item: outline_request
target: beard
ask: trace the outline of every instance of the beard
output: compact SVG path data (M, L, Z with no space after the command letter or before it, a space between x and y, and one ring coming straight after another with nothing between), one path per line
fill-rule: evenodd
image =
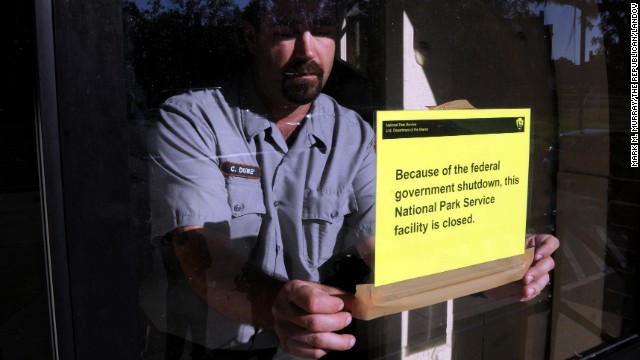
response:
M285 75L282 82L282 94L290 102L301 105L313 102L319 95L323 87L324 71L321 66L314 62L307 62L305 63L298 63L287 67L284 71ZM299 74L314 75L315 79L303 79L298 77Z

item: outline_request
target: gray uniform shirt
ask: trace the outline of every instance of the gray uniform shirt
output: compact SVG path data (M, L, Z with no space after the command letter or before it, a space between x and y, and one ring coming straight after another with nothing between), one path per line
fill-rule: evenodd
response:
M218 89L192 92L171 98L161 107L161 118L150 139L151 167L152 235L159 237L176 228L189 225L209 226L229 234L237 249L243 249L264 272L280 280L298 279L319 282L324 276L321 266L335 255L345 252L359 241L374 235L375 176L374 132L356 113L340 106L335 100L323 94L316 99L294 143L289 148L275 125L267 119L266 110L247 74L240 80ZM214 348L243 346L256 338L254 327L213 318L216 336L208 336L206 346Z

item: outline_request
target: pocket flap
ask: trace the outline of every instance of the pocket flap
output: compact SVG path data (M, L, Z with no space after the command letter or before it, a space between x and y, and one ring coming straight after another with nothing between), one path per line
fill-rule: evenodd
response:
M357 212L357 204L353 188L338 190L307 191L305 194L302 215L302 220L319 219L332 223L353 212Z
M259 181L247 180L249 181L236 181L227 183L228 201L230 208L232 217L239 217L248 214L266 214L262 189Z

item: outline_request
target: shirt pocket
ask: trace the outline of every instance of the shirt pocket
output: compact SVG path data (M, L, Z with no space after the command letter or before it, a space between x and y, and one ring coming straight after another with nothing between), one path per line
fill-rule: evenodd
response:
M228 205L230 210L231 216L229 224L229 232L231 239L236 239L255 240L259 233L263 217L266 213L266 209L264 203L263 191L261 187L260 181L256 180L241 179L240 181L227 181Z
M348 189L332 191L308 191L305 195L303 203L302 218L302 222L305 238L303 244L305 253L310 266L316 268L320 266L326 261L335 253L342 251L343 239L348 230L343 228L345 216L349 214L357 211L357 204L353 188Z

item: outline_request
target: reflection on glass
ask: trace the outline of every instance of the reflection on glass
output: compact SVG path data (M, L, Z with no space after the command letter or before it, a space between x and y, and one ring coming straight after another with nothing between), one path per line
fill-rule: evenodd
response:
M628 284L636 275L630 256L637 248L637 226L626 214L637 213L637 201L630 203L637 176L629 172L624 158L628 96L627 73L628 26L616 19L629 18L627 3L620 1L555 2L514 0L461 2L415 1L347 1L336 24L335 61L324 91L371 123L375 109L416 109L464 98L477 108L529 107L533 115L532 163L528 231L557 234L562 241L552 283L536 300L522 304L513 299L488 299L482 296L466 297L435 307L353 326L360 356L378 359L393 354L408 358L436 352L457 358L497 357L508 353L517 358L564 358L629 333L632 328L634 291ZM283 272L271 269L277 280L286 280L287 271L303 271L276 240L272 245L274 255L254 243L256 237L274 229L262 224L279 217L290 200L284 201L275 171L265 180L262 175L281 161L273 155L296 149L296 142L280 138L260 137L259 149L234 149L212 158L207 152L233 131L219 135L217 126L192 120L193 112L212 115L198 104L188 114L181 102L163 106L164 119L158 119L158 107L169 97L189 89L222 87L208 92L222 95L229 113L236 111L228 99L237 98L259 119L273 113L274 108L263 107L248 94L224 91L227 84L251 64L251 48L246 45L239 18L248 1L124 1L131 113L139 143L158 122L173 123L178 115L191 119L191 137L177 138L185 129L164 127L162 137L182 146L200 144L202 148L178 151L173 163L152 152L151 160L142 146L134 147L134 174L145 182L134 195L142 205L149 201L143 188L151 175L151 193L157 192L158 169L175 171L171 176L202 190L202 179L218 180L224 187L208 189L229 214L222 220L211 214L207 228L240 241L235 251L278 264L283 250ZM193 291L193 283L178 275L185 271L183 262L167 260L174 252L175 238L147 240L187 223L174 223L151 235L144 220L138 224L141 241L148 241L145 274L152 280L143 284L141 302L150 322L146 356L210 353L210 348L247 349L230 339L223 346L219 330L236 314L220 317L204 305L211 302L211 293ZM332 190L300 195L317 202L317 208L301 209L302 238L313 232L335 232L335 219L362 210L338 189L313 185L310 189ZM356 260L358 251L319 247L299 249L311 269L322 279L324 271L366 275L368 268ZM251 265L234 285L239 297L226 299L240 312L253 315L265 309L241 308L248 295L257 307L271 301L274 294L242 292L260 282L273 281L256 274ZM203 275L208 282L232 266L234 260L205 247L195 251L207 265L218 260L222 267ZM172 185L158 192L196 207L210 197L192 195ZM195 164L209 162L222 172L177 171L176 162ZM261 344L254 327L246 327L245 342L257 348L274 346L274 337ZM281 39L292 36L288 21L270 24ZM356 280L330 275L332 285L348 289ZM303 182L311 167L289 179ZM140 213L159 211L154 199L150 209L140 209ZM304 72L299 68L289 68L284 75ZM331 151L316 142L315 150ZM149 160L155 173L146 173ZM317 76L319 69L303 69ZM310 124L305 119L289 123ZM259 226L250 219L261 218ZM273 132L283 130L269 125Z

